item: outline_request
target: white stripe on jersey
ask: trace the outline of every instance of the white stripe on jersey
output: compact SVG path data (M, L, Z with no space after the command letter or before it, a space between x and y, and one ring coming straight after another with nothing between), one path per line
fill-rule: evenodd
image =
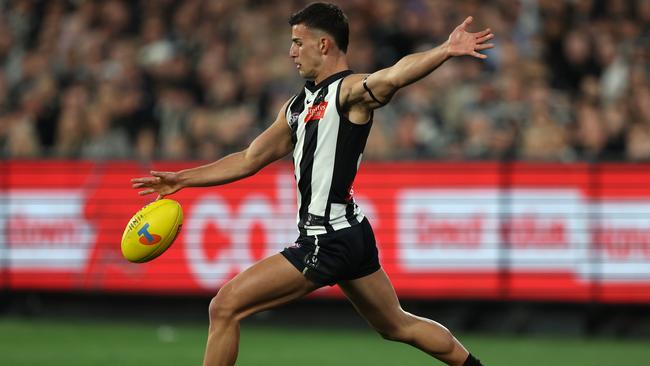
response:
M318 126L317 145L315 155L319 156L319 159L314 159L311 184L312 194L312 200L309 206L308 212L320 216L324 216L326 211L330 189L332 184L340 119L336 108L329 108L329 103L335 104L335 100L337 88L340 80L329 85L327 95L335 98L329 98L328 108L326 108L325 113Z
M301 176L300 166L300 162L302 158L303 150L303 146L305 141L304 137L306 124L302 122L305 116L305 112L308 108L308 103L306 102L313 100L313 96L307 90L307 95L303 101L304 107L303 111L298 117L297 130L296 134L297 136L297 140L293 155L294 159L294 167L296 182L296 190L299 190L298 186ZM297 193L297 205L298 209L301 207L302 197L299 191ZM298 222L300 219L300 212L297 212L296 215Z

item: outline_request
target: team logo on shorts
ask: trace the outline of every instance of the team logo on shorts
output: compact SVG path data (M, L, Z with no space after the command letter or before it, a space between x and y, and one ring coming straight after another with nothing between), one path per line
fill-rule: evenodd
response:
M319 261L316 255L312 252L310 252L305 256L304 261L305 265L312 268L317 268Z

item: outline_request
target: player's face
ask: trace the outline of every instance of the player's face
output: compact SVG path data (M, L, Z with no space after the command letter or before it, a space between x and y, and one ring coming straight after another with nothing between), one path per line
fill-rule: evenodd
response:
M302 24L292 25L292 43L289 52L289 54L295 64L300 75L304 78L310 80L316 79L318 72L322 63L322 56L320 44L322 38L318 36L320 32L311 29Z

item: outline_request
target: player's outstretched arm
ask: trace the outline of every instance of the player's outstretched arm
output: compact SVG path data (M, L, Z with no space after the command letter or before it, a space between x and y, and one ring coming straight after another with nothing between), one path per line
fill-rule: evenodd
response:
M159 198L172 194L183 188L212 186L226 184L252 175L269 164L287 155L292 149L291 132L285 117L288 101L280 111L274 123L251 143L247 149L227 156L213 163L177 172L165 172L151 171L149 177L135 178L131 180L133 189L143 189L137 193L141 195L157 193Z
M355 75L348 78L346 92L342 102L349 106L358 104L362 104L371 109L375 109L387 104L397 90L425 77L432 72L448 59L455 56L462 56L466 55L482 59L488 58L481 51L494 47L494 45L486 42L495 37L489 28L479 32L471 33L467 29L474 18L468 16L450 35L447 41L433 49L405 56L394 65L385 69L380 70L367 76L363 75Z

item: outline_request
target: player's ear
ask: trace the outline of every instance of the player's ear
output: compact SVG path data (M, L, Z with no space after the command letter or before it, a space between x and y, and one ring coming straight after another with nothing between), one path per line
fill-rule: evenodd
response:
M328 53L329 52L332 45L330 39L326 37L320 37L319 42L319 49L322 55L323 54L324 55Z

